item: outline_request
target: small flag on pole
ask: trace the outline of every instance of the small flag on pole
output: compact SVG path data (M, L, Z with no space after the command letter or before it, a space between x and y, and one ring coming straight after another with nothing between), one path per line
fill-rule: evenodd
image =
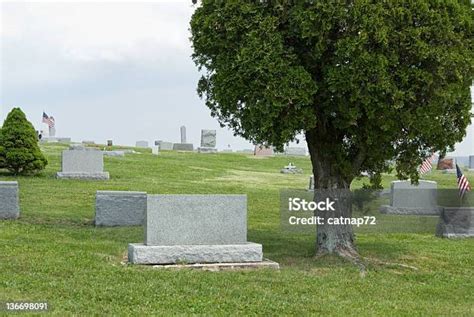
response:
M457 164L456 163L457 176L457 180L459 192L459 195L462 199L466 192L467 192L471 190L471 187L467 179L463 174L461 170Z
M433 153L430 157L423 161L423 162L419 168L420 175L421 174L425 174L431 171L432 169L432 161L434 157L434 155Z
M50 118L44 111L43 113L42 122L47 124L49 128L53 128L55 125L55 121L53 117L51 116Z

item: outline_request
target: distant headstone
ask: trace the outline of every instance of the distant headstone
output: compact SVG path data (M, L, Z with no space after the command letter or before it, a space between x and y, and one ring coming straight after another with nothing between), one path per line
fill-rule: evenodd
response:
M155 155L159 155L159 151L160 147L158 146L153 146L152 149L152 154Z
M147 206L147 214L145 218L145 244L129 244L128 256L130 263L143 264L201 263L254 262L262 262L263 257L261 244L247 242L247 198L243 195L148 195Z
M20 216L19 199L19 189L17 181L0 181L0 219L16 219Z
M428 181L420 180L418 186L412 185L410 181L395 181L391 183L390 205L384 205L380 208L381 213L394 214L419 215L439 215L442 209L437 204L437 183L433 181Z
M173 143L170 142L158 141L158 145L161 151L162 150L173 150Z
M86 150L86 149L85 145L81 144L71 144L69 147L70 150Z
M134 226L141 225L144 223L147 201L147 197L145 192L108 191L96 191L95 226Z
M212 147L212 148L216 146L216 130L201 130L201 147Z
M199 154L200 153L217 153L217 149L215 148L216 144L216 130L201 130L201 145L198 149Z
M145 148L149 147L148 141L143 141L143 140L141 141L137 141L136 143L136 147L140 147Z
M249 149L244 149L242 150L238 150L237 153L253 154L255 154L255 150Z
M306 156L306 148L302 147L287 147L285 150L285 154L289 156Z
M114 151L103 151L103 155L105 156L112 157L121 157L125 156L125 151L121 150L116 150Z
M107 140L107 146L110 146L108 147L113 146L113 141L111 140Z
M186 128L185 126L181 126L180 129L181 143L183 144L187 143L186 140Z
M66 150L62 152L62 170L56 174L57 178L64 179L89 179L100 180L109 179L109 173L103 171L103 152L96 149L92 150L76 148L71 150Z
M189 143L174 143L173 146L173 150L180 151L193 151L194 149L193 144Z
M464 237L474 237L474 207L454 207L450 208L444 207L441 213L436 232L437 236L449 238Z
M267 147L259 145L257 145L256 147L255 145L254 155L257 156L273 156L274 152L272 147Z
M56 138L59 143L69 143L71 142L71 138L67 137L59 137L57 138Z

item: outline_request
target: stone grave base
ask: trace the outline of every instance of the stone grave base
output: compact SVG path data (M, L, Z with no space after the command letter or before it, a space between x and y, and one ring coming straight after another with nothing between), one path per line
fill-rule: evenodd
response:
M413 208L399 207L395 207L387 205L382 205L380 208L380 212L383 214L409 215L440 215L443 209L442 207L433 207L433 209L421 208Z
M436 236L448 238L474 237L474 207L453 207L451 208L444 208L440 216L438 224L436 230Z
M153 268L164 269L174 269L178 270L183 269L191 269L207 271L214 271L237 270L243 270L266 269L272 269L279 270L280 268L279 263L266 259L262 260L264 261L258 262L251 262L229 263L206 263L184 264L178 264L156 265L152 265Z
M208 147L199 147L198 149L198 153L216 153L218 152L216 148Z
M168 264L219 263L262 262L263 256L262 245L250 242L244 244L222 245L185 245L163 246L149 246L142 244L129 244L128 249L128 259L130 263L139 264Z
M108 180L110 177L108 172L97 172L93 173L81 172L57 172L55 176L59 179L80 179L101 180Z

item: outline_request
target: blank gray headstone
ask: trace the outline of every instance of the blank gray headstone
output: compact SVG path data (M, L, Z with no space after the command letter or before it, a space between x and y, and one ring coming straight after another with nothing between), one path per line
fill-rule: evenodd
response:
M145 192L110 191L96 191L95 226L130 226L143 225L147 206L147 197Z
M160 148L160 150L173 150L173 144L172 142L158 141L158 144Z
M96 149L90 150L86 149L66 150L62 152L62 171L57 173L57 178L66 178L89 179L109 179L109 174L103 171L104 167L103 158L103 152Z
M474 237L474 207L452 207L450 208L443 208L440 217L436 232L437 237L438 236L450 238L461 237Z
M194 149L193 144L189 143L183 143L185 144L179 143L174 143L173 146L173 150L180 151L193 151Z
M410 181L394 181L391 183L390 206L381 206L381 213L398 214L434 215L440 215L441 209L437 204L437 183L433 181L428 181L420 180L418 185L412 185Z
M143 141L143 140L141 141L137 141L136 143L136 147L140 147L147 148L149 146L148 141Z
M0 181L0 219L17 219L20 213L19 202L19 195L18 182L14 181Z
M145 244L166 246L175 245L209 245L242 244L247 242L247 199L245 195L148 195L145 235Z

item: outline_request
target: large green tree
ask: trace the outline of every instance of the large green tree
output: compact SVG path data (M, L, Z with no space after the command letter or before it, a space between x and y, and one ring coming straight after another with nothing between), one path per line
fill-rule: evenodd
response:
M27 119L21 108L14 108L8 115L0 131L0 167L5 167L16 175L21 174L29 174L37 172L43 169L48 163L41 151L38 145L38 140L36 132L32 124Z
M222 126L228 126L237 134L255 143L268 144L280 148L304 132L311 157L316 189L348 189L353 179L366 171L380 181L380 173L387 170L389 161L395 161L398 178L418 181L418 165L433 152L446 149L462 139L470 119L471 100L469 92L473 71L473 18L469 1L432 0L272 1L221 1L203 0L197 7L191 21L192 42L194 49L193 59L203 75L198 84L198 92ZM317 249L320 254L335 253L345 256L357 256L351 227L321 225L317 231ZM339 209L333 216L350 217L350 207Z

